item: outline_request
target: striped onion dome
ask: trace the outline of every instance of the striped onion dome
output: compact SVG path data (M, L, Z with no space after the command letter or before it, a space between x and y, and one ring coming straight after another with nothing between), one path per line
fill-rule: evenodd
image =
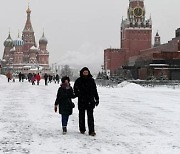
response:
M23 46L24 45L24 41L19 37L19 34L18 37L15 41L14 39L14 46Z
M48 41L44 35L44 31L43 34L39 41L39 44L47 44L48 42Z
M13 41L10 35L10 32L8 36L8 37L4 42L4 46L7 47L13 47Z

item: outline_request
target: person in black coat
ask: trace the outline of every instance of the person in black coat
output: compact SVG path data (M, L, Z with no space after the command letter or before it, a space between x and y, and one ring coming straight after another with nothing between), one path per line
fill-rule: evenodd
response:
M46 72L44 75L45 85L48 85L47 80L48 80L48 76Z
M85 67L80 70L80 77L75 81L74 86L74 90L75 94L78 98L78 102L79 118L79 129L82 134L84 134L86 130L85 123L85 111L87 111L88 121L89 135L94 136L96 135L94 128L94 121L93 110L99 103L99 98L95 82L88 68L86 67Z
M65 76L66 77L62 77L61 81L62 83L59 89L58 90L54 108L55 112L57 112L57 106L59 106L59 114L61 114L62 121L62 125L63 133L64 135L67 131L67 125L69 117L70 114L71 116L74 107L75 107L73 102L72 102L71 98L75 98L75 95L74 95L72 87L71 88L69 81L70 83L70 81L69 77Z

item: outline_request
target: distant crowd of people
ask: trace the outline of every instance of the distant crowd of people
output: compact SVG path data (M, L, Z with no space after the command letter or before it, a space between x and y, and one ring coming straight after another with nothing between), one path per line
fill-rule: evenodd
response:
M32 83L32 85L35 85L36 81L38 86L39 84L41 79L43 78L45 82L45 85L49 85L47 84L53 82L55 83L58 83L59 85L60 80L60 76L58 74L54 75L49 74L45 73L46 74L42 75L39 73L35 74L37 73L30 73L26 74L19 72L19 74L17 75L13 74L15 73L7 72L6 76L8 80L9 83L11 79L14 83L15 82L15 78L18 78L19 80L19 82L24 82L24 80L29 80L27 81Z

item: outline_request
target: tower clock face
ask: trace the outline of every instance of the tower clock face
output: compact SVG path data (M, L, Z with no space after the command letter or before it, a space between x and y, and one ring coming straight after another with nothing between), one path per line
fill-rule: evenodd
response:
M133 10L134 16L139 17L141 17L143 15L143 11L142 8L138 7L137 7Z

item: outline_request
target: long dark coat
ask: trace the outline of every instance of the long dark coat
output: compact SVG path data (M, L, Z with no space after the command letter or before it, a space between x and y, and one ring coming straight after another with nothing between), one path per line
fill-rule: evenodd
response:
M71 98L74 98L75 97L73 91L72 87L71 86L65 87L64 88L61 84L61 87L58 89L57 96L55 103L55 105L59 105L59 114L71 115L73 110L72 106L72 102Z
M80 73L80 77L75 81L74 86L74 90L75 94L78 98L78 107L79 111L81 109L94 109L95 105L95 100L99 100L99 95L98 97L97 89L94 79L93 80L91 73L90 75L90 71L88 77L84 78L82 74L83 70Z

